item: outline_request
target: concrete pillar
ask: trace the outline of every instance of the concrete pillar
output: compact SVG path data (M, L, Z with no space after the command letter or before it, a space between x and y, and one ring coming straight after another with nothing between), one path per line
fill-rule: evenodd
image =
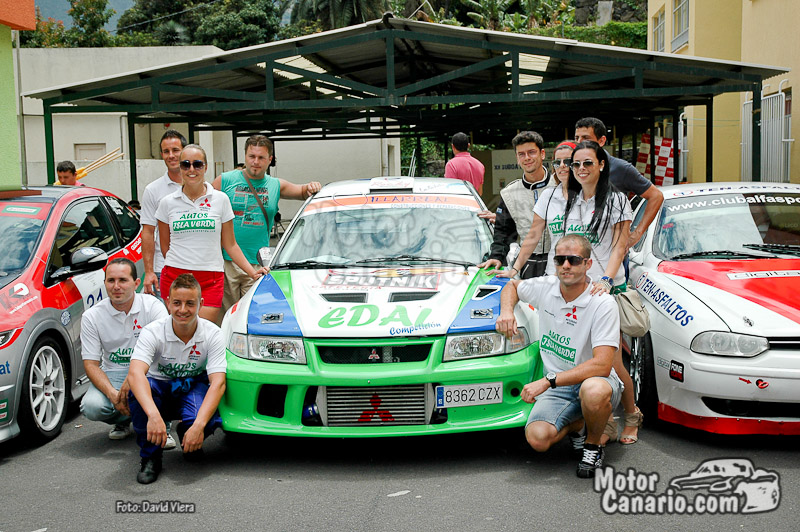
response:
M612 20L613 10L613 0L600 0L597 4L597 25L602 26L608 23Z

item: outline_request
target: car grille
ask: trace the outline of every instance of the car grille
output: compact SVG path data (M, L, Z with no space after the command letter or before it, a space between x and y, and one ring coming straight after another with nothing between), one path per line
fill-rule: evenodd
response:
M800 419L800 403L776 402L741 400L734 400L706 397L702 397L702 401L708 408L717 413L725 416L755 418L764 419Z
M317 345L320 358L325 364L363 364L386 363L413 362L426 361L431 349L432 343L424 343L399 346L382 346L378 345L370 346L333 346Z
M411 385L376 387L320 387L317 396L317 402L324 425L333 427L338 426L376 426L399 425L423 425L429 422L433 404L433 389L431 383Z
M771 350L800 350L800 338L796 337L774 337L768 339Z

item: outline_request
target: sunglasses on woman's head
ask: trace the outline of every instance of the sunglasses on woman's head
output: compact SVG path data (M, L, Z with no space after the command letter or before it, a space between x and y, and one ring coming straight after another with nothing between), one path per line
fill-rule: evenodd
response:
M204 168L206 164L203 160L196 160L192 161L188 160L182 160L179 164L181 169L186 170L193 168L198 170Z
M562 266L566 260L573 266L577 266L581 264L588 259L581 256L573 255L555 255L553 259L555 264L558 266Z

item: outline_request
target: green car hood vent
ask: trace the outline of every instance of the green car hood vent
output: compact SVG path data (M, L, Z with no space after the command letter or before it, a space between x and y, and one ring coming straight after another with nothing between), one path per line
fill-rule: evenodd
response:
M439 293L437 292L393 292L389 298L389 302L398 302L421 301L430 299Z
M367 299L367 292L352 292L350 293L328 293L320 294L322 298L329 302L338 303L366 303Z

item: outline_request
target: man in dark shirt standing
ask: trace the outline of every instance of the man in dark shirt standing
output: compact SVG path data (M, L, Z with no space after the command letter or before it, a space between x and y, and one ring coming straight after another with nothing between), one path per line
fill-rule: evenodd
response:
M628 250L639 241L659 211L664 198L660 190L638 172L635 167L625 160L614 157L609 154L610 178L612 184L623 193L628 194L632 193L647 201L643 217L637 227L632 228L628 241ZM604 146L607 140L606 136L607 130L603 122L596 118L589 117L578 120L575 126L575 143L590 140Z

